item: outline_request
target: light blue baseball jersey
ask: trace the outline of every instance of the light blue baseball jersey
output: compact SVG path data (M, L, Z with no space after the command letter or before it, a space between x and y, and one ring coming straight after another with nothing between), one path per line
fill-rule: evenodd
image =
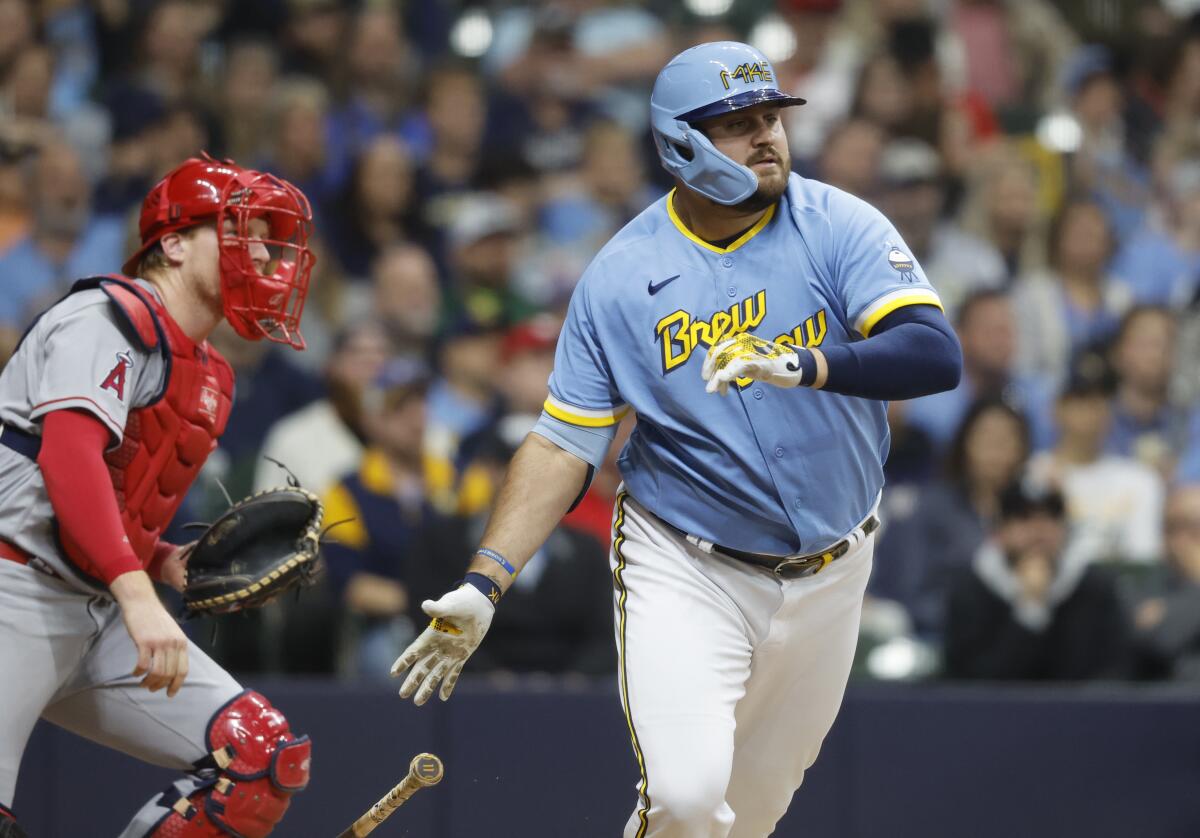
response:
M545 411L536 431L595 463L595 451L569 443L576 431L609 432L631 408L638 424L618 461L627 489L638 501L668 523L691 534L731 548L779 555L819 550L841 538L868 514L881 488L889 441L885 402L799 388L785 390L758 382L740 381L727 397L707 393L699 371L711 344L741 331L792 344L822 346L864 340L883 317L904 305L941 305L938 297L893 226L869 204L835 188L792 174L785 196L755 226L726 248L715 247L692 234L673 211L673 192L653 204L613 237L594 259L575 290L557 348Z

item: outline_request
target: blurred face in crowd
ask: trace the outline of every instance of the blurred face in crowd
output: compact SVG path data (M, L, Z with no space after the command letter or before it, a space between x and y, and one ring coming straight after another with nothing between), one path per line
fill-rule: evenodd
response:
M545 401L547 392L547 383L554 366L554 347L525 349L516 353L507 360L501 379L503 389L511 410L516 413L539 414Z
M643 165L633 139L626 130L614 123L598 123L587 133L583 159L583 176L593 194L607 204L618 206L629 204L636 196L643 183Z
M479 80L470 73L456 70L434 75L429 93L426 115L435 138L435 146L455 153L474 153L481 143L486 112L486 106Z
M856 115L885 128L895 127L908 116L912 106L910 89L897 62L891 57L885 54L872 59L863 69L859 82L859 92Z
M345 388L359 395L367 389L391 354L392 348L390 341L382 325L374 321L365 321L354 327L353 331L330 356L326 368L326 375L333 388Z
M1027 452L1021 426L1008 412L997 409L983 411L977 416L964 441L964 462L967 481L970 486L997 491L1011 481L1023 466Z
M1113 247L1112 233L1107 218L1099 206L1087 202L1067 206L1060 222L1056 251L1052 256L1060 271L1099 280Z
M923 180L915 182L886 187L881 207L907 242L917 250L923 250L929 241L942 209L944 196L941 184L935 180Z
M1108 400L1102 392L1069 394L1060 397L1056 410L1056 419L1063 442L1077 449L1097 453L1102 449L1108 434L1111 420L1111 412Z
M1074 105L1074 113L1086 130L1102 130L1119 122L1121 118L1122 99L1120 89L1116 81L1111 75L1105 73L1094 76L1085 83L1075 98Z
M1174 567L1194 582L1200 581L1200 485L1178 487L1169 497L1165 514L1165 542L1168 556Z
M361 201L360 212L364 218L393 218L402 214L408 205L412 190L412 161L407 149L398 139L387 135L381 135L366 147L360 160L356 188Z
M489 332L484 334L462 335L449 338L441 349L441 365L443 373L449 381L479 393L494 393L497 381L497 360L499 356L502 338L500 332Z
M353 25L350 48L347 56L351 76L354 83L361 86L387 86L402 78L406 57L406 47L399 18L392 10L382 7L366 8L358 14Z
M764 209L777 201L786 189L791 166L790 154L779 107L766 103L715 117L699 122L698 126L717 149L735 162L747 166L756 174L759 184L757 192L740 205L746 211Z
M818 165L821 180L858 196L866 196L875 185L880 155L884 144L884 133L875 123L861 119L852 119L833 131L828 135L820 153Z
M90 213L90 187L84 173L81 161L75 151L67 144L51 144L43 149L37 159L34 172L35 223L39 234L58 237L72 237L78 235L86 226Z
M507 288L517 259L519 239L513 232L497 232L462 245L453 252L452 257L456 269L467 284L498 289Z
M30 5L26 0L0 0L0 66L6 66L13 57L24 47L32 41L33 27Z
M305 90L297 89L286 95L279 114L276 137L277 159L282 162L289 176L302 176L318 169L325 158L325 118L327 110L323 91L317 87Z
M265 112L270 104L276 79L278 61L276 52L269 44L257 42L246 42L235 45L230 51L225 77L224 96L233 120Z
M370 414L367 422L368 432L375 443L395 460L417 468L421 461L426 423L426 395L423 388L406 388L387 391L377 394L378 405Z
M302 4L290 13L288 28L291 41L300 51L316 57L322 61L330 61L341 58L343 51L343 33L346 23L345 14L337 0L330 0L325 3L316 5Z
M1128 320L1119 337L1113 353L1113 364L1122 385L1149 392L1165 392L1171 372L1175 335L1175 320L1169 312L1156 309L1146 309L1135 314Z
M178 75L188 75L198 63L200 43L210 22L202 4L168 0L153 7L142 40L143 49L150 64Z
M1039 555L1052 560L1057 560L1061 553L1066 540L1066 526L1064 520L1045 511L1037 511L1028 515L1005 520L999 526L997 536L1000 545L1010 560L1032 554Z
M425 251L417 247L405 245L389 248L377 260L373 273L375 312L389 327L400 341L425 341L432 337L437 325L440 303L440 295L434 263Z
M988 183L987 208L990 221L996 230L1023 232L1033 223L1037 208L1037 192L1033 173L1029 166L1020 161L1013 161L1006 164L996 172Z
M12 111L15 115L33 117L45 117L47 113L51 85L54 72L52 53L48 49L38 46L31 46L20 53L9 72L5 87L5 91Z
M970 303L969 309L962 312L958 331L964 358L964 365L969 371L980 374L1000 376L1007 374L1012 365L1016 349L1016 328L1011 303L1007 297L989 297Z

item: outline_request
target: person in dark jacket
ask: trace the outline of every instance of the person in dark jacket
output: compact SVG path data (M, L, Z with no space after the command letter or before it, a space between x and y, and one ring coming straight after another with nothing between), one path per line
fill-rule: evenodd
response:
M950 588L944 651L946 676L965 679L1063 681L1120 677L1128 673L1131 656L1131 633L1112 580L1068 545L1064 501L1058 489L1039 489L1027 483L1014 483L1000 495L1000 520L994 537L979 549L970 568L964 568Z

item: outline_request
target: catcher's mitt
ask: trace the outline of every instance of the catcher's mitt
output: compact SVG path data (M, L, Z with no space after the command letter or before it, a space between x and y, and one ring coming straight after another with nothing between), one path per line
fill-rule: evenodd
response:
M184 605L190 615L226 613L261 606L296 585L310 583L317 571L323 511L318 497L296 485L259 492L234 505L206 530L196 543L187 560Z

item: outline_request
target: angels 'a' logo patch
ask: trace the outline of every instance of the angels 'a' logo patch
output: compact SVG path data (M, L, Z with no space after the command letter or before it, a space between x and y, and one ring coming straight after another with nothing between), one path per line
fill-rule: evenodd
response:
M199 395L199 411L213 423L216 423L219 406L219 391L215 379L209 377L205 384L201 385Z
M116 356L116 363L106 376L100 385L101 390L112 390L119 401L125 401L125 393L127 373L133 366L133 361L129 352L118 352Z

